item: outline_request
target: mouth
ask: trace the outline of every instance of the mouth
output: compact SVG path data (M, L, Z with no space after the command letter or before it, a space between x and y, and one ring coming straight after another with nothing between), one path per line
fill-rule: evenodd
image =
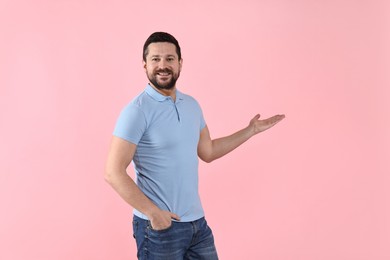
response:
M161 71L156 73L156 77L160 80L165 82L166 81L170 80L172 76L172 73L168 71Z
M171 75L171 73L167 72L158 72L157 75L160 76L165 77Z
M167 77L172 74L170 73L165 72L161 72L156 74L159 76L163 77Z

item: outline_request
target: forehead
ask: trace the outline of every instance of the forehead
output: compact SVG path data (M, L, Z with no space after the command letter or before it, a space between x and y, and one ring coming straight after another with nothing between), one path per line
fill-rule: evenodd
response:
M158 43L153 43L149 44L148 49L148 56L158 55L159 56L167 56L172 55L177 57L176 48L177 47L173 44L168 42L156 42Z

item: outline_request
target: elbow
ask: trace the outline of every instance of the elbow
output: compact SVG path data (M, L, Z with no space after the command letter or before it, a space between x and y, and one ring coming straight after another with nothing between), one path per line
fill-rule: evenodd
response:
M212 156L199 156L201 160L207 163L210 163L215 160L214 159Z
M207 158L207 159L202 160L207 163L210 163L215 160L211 158Z
M208 143L203 143L203 144L198 146L198 151L197 149L198 156L201 160L207 163L210 163L216 159L216 155L213 148L212 142Z
M105 172L104 175L104 180L108 183L110 183L108 184L112 183L112 176L107 172Z
M122 182L124 177L128 177L125 166L123 167L113 164L107 164L104 170L104 180L112 186L115 186Z
M107 183L111 184L113 183L114 175L112 171L111 171L107 166L104 172L104 179Z

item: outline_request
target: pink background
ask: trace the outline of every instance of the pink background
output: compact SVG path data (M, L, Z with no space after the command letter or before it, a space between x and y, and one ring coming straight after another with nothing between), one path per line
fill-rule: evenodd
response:
M161 30L173 33L182 45L184 64L178 87L197 98L201 104L212 136L217 137L229 134L245 126L257 112L265 117L284 112L288 117L273 129L254 138L231 154L210 164L200 163L200 187L207 218L214 231L220 256L222 260L253 259L276 260L390 260L390 88L390 1L360 0L326 1L255 0L195 1L118 1L54 0L28 1L0 0L0 6L0 246L0 259L11 260L80 260L135 259L135 246L131 231L131 208L103 181L103 171L114 123L122 107L145 87L146 80L141 61L142 44L152 32Z

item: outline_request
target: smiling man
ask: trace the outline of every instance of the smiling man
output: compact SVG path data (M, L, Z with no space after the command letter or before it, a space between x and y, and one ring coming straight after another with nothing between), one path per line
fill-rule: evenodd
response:
M144 59L144 66L146 70L147 76L151 84L160 91L170 90L174 89L177 79L179 78L182 65L182 59L178 55L175 50L175 45L165 42L155 42L157 43L152 43L146 47L146 51ZM148 62L146 62L148 58Z
M134 208L133 229L137 245L138 259L167 259L172 260L193 259L218 260L212 232L206 222L198 191L198 157L206 162L210 162L227 154L256 134L268 129L283 119L285 115L277 115L261 121L258 114L249 122L248 126L232 135L212 140L200 107L195 99L179 91L176 87L176 82L179 77L183 62L179 43L172 35L162 32L155 32L146 40L143 50L143 64L149 82L144 91L132 100L121 112L115 127L106 166L105 178L126 202ZM127 173L127 168L132 160L134 164L137 184Z

